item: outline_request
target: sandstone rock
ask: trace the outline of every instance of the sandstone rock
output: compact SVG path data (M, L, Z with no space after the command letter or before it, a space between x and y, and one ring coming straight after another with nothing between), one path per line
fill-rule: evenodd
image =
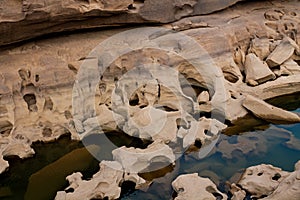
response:
M100 198L115 199L119 198L121 191L121 187L122 182L127 181L131 181L137 184L137 189L140 185L146 182L136 174L132 174L128 173L125 175L121 165L115 161L102 161L100 164L100 171L93 175L92 179L88 181L82 179L82 174L78 172L71 175L66 178L69 182L70 186L63 191L58 192L55 199L59 200L76 199L87 199ZM74 192L69 192L71 190Z
M161 142L156 141L150 145L145 149L141 149L130 147L132 148L121 147L117 149L113 150L112 155L113 153L114 160L120 163L125 172L133 173L148 172L154 171L162 168L174 163L175 159L175 155L170 147ZM157 167L155 163L159 165Z
M224 129L228 126L214 119L207 119L203 117L198 120L200 121L191 122L190 127L187 131L179 136L183 138L183 148L186 148L192 145L196 142L200 142L201 146L205 146L208 141L213 141L218 138L218 134Z
M0 174L4 172L4 170L5 172L7 168L8 170L9 165L8 161L5 161L1 155L0 160Z
M284 38L282 41L268 57L266 61L268 63L269 67L273 67L281 65L283 63L290 58L293 54L295 50L295 48L299 48L292 39L288 38Z
M204 91L200 93L197 99L197 101L200 105L201 104L209 102L209 93L206 91Z
M71 30L89 28L108 26L117 26L121 24L132 23L150 23L157 22L162 23L171 22L184 17L195 15L211 13L225 8L234 4L241 0L213 1L206 1L192 0L187 2L171 0L162 2L155 0L138 1L128 0L123 1L119 0L89 1L80 1L68 0L63 3L53 0L46 3L39 1L28 0L10 3L6 2L0 3L0 9L4 11L1 14L0 23L1 35L8 36L1 38L0 45L9 44L32 38L46 34ZM10 34L12 30L15 34ZM8 11L7 7L11 7ZM21 31L14 31L16 30L23 30Z
M266 64L261 61L255 54L251 53L246 56L245 66L246 82L249 82L249 80L253 80L259 83L263 83L269 80L271 80L275 79L275 75L273 73Z
M287 75L298 74L300 73L300 67L296 62L291 59L286 61L280 66L281 75L282 73L283 75L285 70L286 71L288 72Z
M264 60L269 56L270 52L270 42L268 38L264 38L260 39L258 38L254 38L251 42L250 48L248 52L249 53L254 53L260 60Z
M227 199L227 196L219 191L216 186L212 181L207 178L205 178L199 177L197 173L193 173L195 174L189 174L181 175L175 179L172 183L172 186L176 193L177 191L177 196L174 200L181 200L192 199L199 200L212 199L216 199L216 197L223 199Z
M299 199L300 193L299 189L300 187L300 175L299 164L300 162L298 161L295 166L295 171L291 173L285 178L280 182L278 186L272 194L267 197L261 199L266 200L295 200Z
M102 198L115 199L119 198L121 191L119 185L122 179L123 173L121 165L119 163L115 162L102 161L100 164L100 171L93 175L92 179L88 181L82 180L82 173L74 173L66 178L69 181L70 185L66 190L73 189L74 192L69 192L67 193L63 191L57 193L56 200L81 199L85 199Z
M232 184L231 185L230 193L233 195L231 199L234 200L244 200L244 199L246 196L246 192L239 187L234 183Z
M267 121L274 123L295 123L300 122L300 117L296 114L271 105L253 96L249 95L247 95L247 96L243 102L243 106L250 111L256 116Z
M243 189L247 191L254 197L258 198L266 195L268 196L269 195L278 187L279 183L289 176L290 173L281 170L280 168L274 167L271 165L267 165L264 164L260 165L247 168L243 175L238 183L242 188Z

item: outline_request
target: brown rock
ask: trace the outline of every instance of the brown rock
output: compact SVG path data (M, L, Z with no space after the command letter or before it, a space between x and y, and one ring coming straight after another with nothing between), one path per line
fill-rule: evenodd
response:
M296 114L271 105L262 100L250 95L247 95L243 102L243 105L246 109L250 111L256 116L269 122L274 123L295 123L300 122L300 117Z
M292 39L288 38L284 38L281 42L275 49L268 57L267 60L266 60L270 68L271 67L275 67L280 65L290 58L294 53L295 49L297 46L297 45Z
M265 63L260 60L255 54L251 53L246 56L245 66L246 82L248 82L251 80L253 80L259 83L263 83L269 80L271 80L275 79L276 76L274 74Z

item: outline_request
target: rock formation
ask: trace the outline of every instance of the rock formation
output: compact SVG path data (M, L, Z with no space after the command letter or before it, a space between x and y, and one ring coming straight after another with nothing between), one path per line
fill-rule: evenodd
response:
M273 199L290 200L295 200L299 198L299 160L295 165L295 172L288 172L284 171L279 168L264 164L247 168L237 184L233 183L231 186L231 192L233 195L233 199L241 200L245 198L246 191L251 194L251 198L252 197L265 200Z
M88 28L120 26L126 24L165 23L171 22L192 15L206 14L221 10L242 0L211 1L204 0L193 0L188 2L173 0L162 1L152 0L127 0L123 1L119 0L111 0L97 1L93 0L83 1L69 0L62 2L54 0L47 1L47 4L43 1L26 0L18 1L14 0L12 1L5 1L1 2L0 7L1 12L0 19L0 34L5 36L0 38L0 45L9 44L32 38L46 34Z
M9 166L5 158L9 156L17 156L23 159L34 155L31 145L37 141L52 142L63 135L71 135L72 139L81 139L92 134L119 132L125 133L129 137L138 137L141 143L147 141L151 144L142 149L134 146L120 147L113 151L114 161L101 161L99 170L90 181L83 180L79 172L67 177L70 185L66 190L58 193L56 199L83 199L102 198L115 199L119 197L122 182L129 181L136 183L136 189L145 182L137 173L148 171L153 163L173 164L179 155L191 149L200 149L201 157L205 157L216 143L220 132L226 128L225 122L230 126L235 126L239 120L248 114L273 123L294 123L300 121L300 116L269 104L265 101L276 97L300 92L300 68L299 1L244 1L236 4L239 0L214 1L202 0L192 0L188 1L172 0L161 1L153 0L74 1L76 0L56 1L11 0L0 2L0 33L6 37L0 37L0 69L0 173L5 172ZM268 195L270 199L285 189L290 200L299 196L294 187L298 187L299 170L289 173L268 165L249 168L237 184L232 186L232 193L236 199L245 197L245 190L258 198ZM180 176L173 183L173 188L178 194L177 199L199 198L194 192L200 190L209 198L226 198L210 180L200 178L197 174ZM130 27L121 27L110 30L100 30L71 34L65 31L146 23L161 24L164 29L147 28L125 32ZM2 46L57 32L65 32L61 36L28 42L17 46ZM124 40L110 40L116 33L126 35ZM223 157L232 158L232 149ZM226 141L219 144L219 148L226 148ZM107 69L102 72L98 67L106 65ZM245 152L253 151L252 146L247 146ZM103 46L92 51L100 42ZM286 189L289 183L293 183L293 187Z
M120 186L122 182L128 180L132 181L136 183L137 187L142 184L146 182L141 178L136 175L136 177L130 175L130 173L124 175L121 165L117 162L102 161L100 164L100 171L93 175L92 179L88 181L82 180L82 174L78 172L71 175L67 177L68 182L69 180L70 186L66 190L57 193L56 200L81 199L96 199L94 198L102 199L106 198L110 200L119 198L121 192L121 188Z
M227 196L218 190L216 186L210 179L206 178L199 177L198 174L194 173L196 174L191 174L181 175L175 179L172 183L173 188L177 194L177 196L174 200L180 200L193 199L197 200L214 199L227 199Z

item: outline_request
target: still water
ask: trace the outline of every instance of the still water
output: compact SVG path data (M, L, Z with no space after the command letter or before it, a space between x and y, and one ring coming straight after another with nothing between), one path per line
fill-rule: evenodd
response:
M221 191L225 191L225 181L236 181L244 169L250 166L264 163L276 166L288 171L294 171L294 165L300 158L300 124L286 125L271 125L266 126L264 130L257 130L236 135L230 136L222 135L217 144L209 155L201 159L197 158L198 152L191 152L182 156L176 163L175 167L168 167L154 174L142 174L143 177L154 181L146 191L137 190L133 190L133 184L126 183L120 199L124 200L141 199L172 199L173 191L171 187L171 183L178 175L188 173L197 173L202 176L211 178L219 187ZM32 158L23 160L16 158L7 158L10 163L10 170L0 176L0 199L10 200L29 199L54 199L57 190L62 190L68 185L64 178L69 174L76 171L81 171L85 178L90 178L93 174L99 170L98 163L88 151L78 142L70 142L69 137L64 137L55 143L46 144L36 143L33 146L37 154ZM103 159L111 159L111 149L107 149L103 143L100 147L103 154ZM300 108L294 111L300 114Z

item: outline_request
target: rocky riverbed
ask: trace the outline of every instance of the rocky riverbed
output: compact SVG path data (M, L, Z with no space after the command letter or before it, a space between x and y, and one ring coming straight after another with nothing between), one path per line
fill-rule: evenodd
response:
M46 145L58 142L59 138L68 136L73 141L81 141L88 151L78 150L78 161L75 154L58 159L57 163L93 162L98 159L97 171L89 181L81 173L88 165L67 169L59 175L68 179L69 187L63 179L52 198L59 199L117 199L122 196L126 183L133 184L135 189L146 193L154 182L151 173L158 174L165 188L172 186L175 199L243 199L248 197L270 199L297 199L299 195L299 162L295 164L294 171L290 172L262 163L246 169L239 178L226 185L227 189L220 189L215 173L204 167L202 171L192 170L186 176L175 172L180 169L179 160L187 155L196 160L189 168L194 168L206 157L213 153L222 154L222 158L232 159L254 154L266 153L274 138L281 138L280 142L288 148L299 150L300 143L296 131L279 133L275 126L270 132L279 134L266 137L254 133L241 137L235 136L258 128L265 129L268 124L300 124L300 114L287 106L299 102L300 86L300 39L299 30L300 14L298 1L197 1L157 0L133 1L48 1L13 1L0 2L0 32L3 36L0 41L0 174L7 174L14 163L11 158L32 159L36 158L34 145L40 142ZM50 197L44 194L34 195L40 179L50 169L57 169L55 164L30 177L25 199L44 199ZM98 134L108 139L97 142ZM3 187L0 193L10 193ZM276 103L276 99L285 99L281 102ZM201 196L195 192L201 190Z

